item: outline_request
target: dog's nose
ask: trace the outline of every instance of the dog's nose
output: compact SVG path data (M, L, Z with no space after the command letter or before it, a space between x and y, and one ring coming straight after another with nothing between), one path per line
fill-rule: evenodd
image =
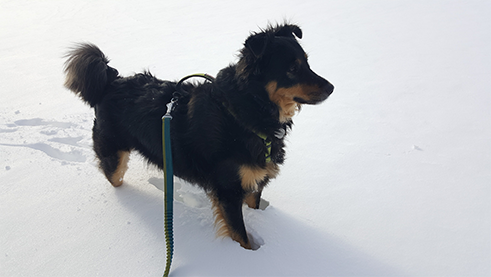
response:
M326 98L333 92L334 88L334 87L330 82L323 78L319 76L320 80L319 88L322 93L322 94L326 95Z
M326 80L327 84L325 85L324 90L325 91L328 93L329 93L329 95L333 92L334 88L334 87L330 82Z
M327 94L326 97L330 95L333 91L334 90L334 86L328 81L324 78L316 74L315 72L311 71L311 82L316 84L322 94Z

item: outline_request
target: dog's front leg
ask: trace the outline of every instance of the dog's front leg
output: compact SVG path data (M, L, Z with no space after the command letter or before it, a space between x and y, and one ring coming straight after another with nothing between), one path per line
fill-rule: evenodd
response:
M241 191L227 190L219 190L209 194L213 204L215 219L215 223L217 230L217 236L228 236L239 243L243 247L247 249L252 249L251 244L248 238L243 219L242 207L244 199L244 193L240 187Z
M246 193L242 187L237 168L233 163L224 163L217 171L216 185L209 194L210 198L212 201L215 217L215 224L218 236L228 236L240 243L241 246L247 249L252 249L251 243L247 234L243 218L242 207Z
M262 181L258 182L257 189L251 192L247 193L247 194L244 199L244 201L248 206L249 208L256 209L260 209L262 205L261 204L261 197L263 189L268 183L269 181L269 177L265 177ZM270 203L264 200L263 201L263 207L262 209L266 207Z
M248 206L250 208L255 209L259 209L260 205L262 191L262 187L261 189L250 193L246 196L244 201Z

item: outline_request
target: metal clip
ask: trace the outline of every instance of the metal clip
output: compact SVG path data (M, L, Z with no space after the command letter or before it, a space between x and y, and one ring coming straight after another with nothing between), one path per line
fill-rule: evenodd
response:
M167 110L166 114L162 117L163 119L166 118L172 119L171 113L173 110L174 105L177 101L177 99L176 98L172 98L172 99L167 105L166 103L167 109Z
M281 139L283 139L286 134L286 130L282 128L281 128L277 130L276 130L274 134L276 138Z

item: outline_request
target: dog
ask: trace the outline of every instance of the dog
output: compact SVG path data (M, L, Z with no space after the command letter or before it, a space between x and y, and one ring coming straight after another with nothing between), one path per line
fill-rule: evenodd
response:
M296 39L302 39L302 31L299 26L287 23L269 26L251 34L246 40L238 56L238 62L223 68L214 81L194 84L183 82L180 95L172 111L171 132L172 158L174 173L178 177L203 188L211 200L218 235L230 237L246 249L259 248L248 235L243 219L242 207L244 203L254 209L259 208L262 191L269 181L277 176L285 158L285 136L292 128L292 118L304 104L320 104L335 90L333 85L310 69L307 55ZM87 43L75 45L66 56L64 71L66 75L65 86L96 110L93 128L93 148L100 163L100 167L108 180L115 187L121 186L131 151L136 150L151 163L163 169L162 129L161 118L167 111L167 105L175 95L177 82L160 80L147 71L127 77L120 76L117 70L108 66L109 60L97 46Z

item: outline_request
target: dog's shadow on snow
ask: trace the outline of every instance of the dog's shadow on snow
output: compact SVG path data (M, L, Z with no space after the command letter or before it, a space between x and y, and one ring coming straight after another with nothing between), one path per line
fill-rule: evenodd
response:
M195 188L177 181L175 185L174 220L174 236L175 246L173 262L170 276L334 276L402 276L407 274L389 265L360 250L341 239L320 230L316 230L305 223L283 212L280 207L275 207L273 203L264 210L254 210L244 207L245 222L249 232L255 237L263 241L263 245L256 251L245 250L230 238L215 238L211 205L207 199L205 193ZM134 184L125 183L120 192L116 193L123 205L134 213L140 215L151 231L163 233L163 195L158 192L150 194L139 191ZM150 178L147 182L161 190L160 183L164 181L160 178ZM165 265L165 240L162 234L162 271Z
M264 211L245 209L246 225L249 231L253 228L254 235L259 235L264 244L257 251L245 250L230 239L214 239L213 234L207 235L212 231L211 227L201 228L192 222L183 222L175 228L175 260L172 276L399 276L408 275L360 250L341 239L315 229L276 208L273 204ZM189 229L199 231L200 234L192 234Z

